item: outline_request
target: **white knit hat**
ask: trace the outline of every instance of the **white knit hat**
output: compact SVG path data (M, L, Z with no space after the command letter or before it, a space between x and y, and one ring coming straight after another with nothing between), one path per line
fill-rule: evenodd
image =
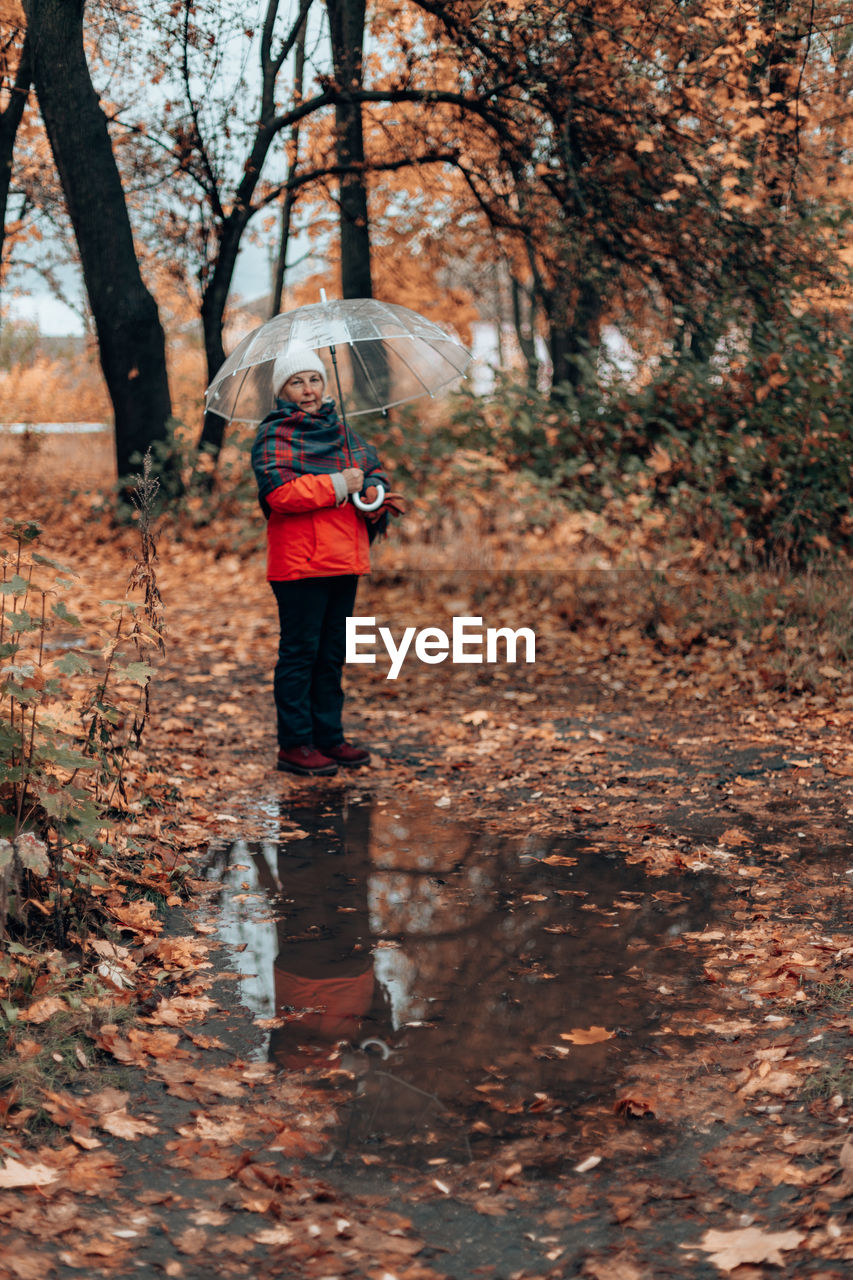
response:
M298 345L289 347L277 356L274 364L272 382L274 394L277 394L290 377L297 373L310 371L319 373L325 384L328 380L326 370L321 360L315 351L305 346Z

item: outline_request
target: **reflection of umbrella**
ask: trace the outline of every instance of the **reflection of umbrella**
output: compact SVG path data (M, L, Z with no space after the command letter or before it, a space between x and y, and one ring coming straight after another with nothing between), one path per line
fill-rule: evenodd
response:
M347 417L379 411L425 396L434 396L457 380L472 358L460 343L431 321L407 308L371 299L326 300L324 293L321 301L272 318L244 339L221 367L206 392L206 410L231 420L259 423L274 406L276 389L271 385L275 358L293 345L329 353L334 369L348 455L350 451ZM356 503L362 509L372 509L381 504L385 490L372 506Z
M206 393L206 410L230 419L258 424L274 406L274 390L271 384L274 359L291 346L304 346L321 352L328 347L338 372L341 409L350 417L385 409L426 395L434 396L458 379L472 358L459 342L431 321L407 308L370 299L324 300L272 318L244 339L221 367Z

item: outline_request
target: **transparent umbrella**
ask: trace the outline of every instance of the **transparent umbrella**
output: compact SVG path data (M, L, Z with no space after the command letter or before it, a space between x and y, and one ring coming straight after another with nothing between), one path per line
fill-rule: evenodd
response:
M321 301L275 317L247 335L225 362L206 391L206 410L230 420L259 424L275 405L275 389L272 384L274 360L292 346L309 347L322 355L327 350L334 370L338 402L350 454L347 418L379 411L426 396L434 397L458 380L471 360L470 353L454 338L430 320L407 308L373 299L327 300L324 293ZM384 490L373 504L357 503L365 511L382 504Z
M275 358L291 346L304 346L322 352L327 348L337 370L340 409L349 417L383 410L425 396L435 396L456 381L464 372L472 356L455 338L431 321L408 308L371 299L345 299L310 304L275 317L246 336L222 366L206 391L206 409L230 420L259 423L274 406L272 375Z

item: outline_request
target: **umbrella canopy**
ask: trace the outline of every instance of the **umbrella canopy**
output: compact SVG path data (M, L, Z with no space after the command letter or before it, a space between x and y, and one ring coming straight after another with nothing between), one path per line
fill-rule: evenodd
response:
M456 381L464 372L472 356L457 340L431 321L408 308L371 299L321 301L272 318L244 339L221 367L206 393L206 409L228 419L258 424L274 406L273 367L276 357L294 345L316 350L332 377L330 353L333 347L340 377L342 408L348 417L379 411L428 395L433 397Z

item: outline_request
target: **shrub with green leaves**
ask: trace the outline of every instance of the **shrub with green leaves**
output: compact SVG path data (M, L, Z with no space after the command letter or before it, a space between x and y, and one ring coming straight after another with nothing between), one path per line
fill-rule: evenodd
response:
M110 825L125 803L123 776L128 751L138 745L148 711L148 690L154 668L147 659L163 647L161 608L153 568L154 552L149 501L156 486L148 465L137 486L142 548L128 585L137 598L104 603L106 624L99 635L90 636L65 600L75 578L70 569L34 549L41 531L36 523L6 521L0 531L7 545L0 544L0 900L0 932L26 932L28 903L50 900L56 940L62 942L69 908L88 893L98 877L79 855L106 844Z
M646 505L666 511L673 535L704 540L721 551L781 556L795 562L853 548L853 431L849 390L853 376L853 335L836 317L806 313L740 337L734 329L729 353L703 364L686 355L666 357L640 386L602 378L588 369L578 388L562 387L548 397L517 384L500 382L490 397L458 396L453 417L434 444L439 453L448 447L478 448L537 479L548 490L572 506L601 509L611 498L639 494Z

